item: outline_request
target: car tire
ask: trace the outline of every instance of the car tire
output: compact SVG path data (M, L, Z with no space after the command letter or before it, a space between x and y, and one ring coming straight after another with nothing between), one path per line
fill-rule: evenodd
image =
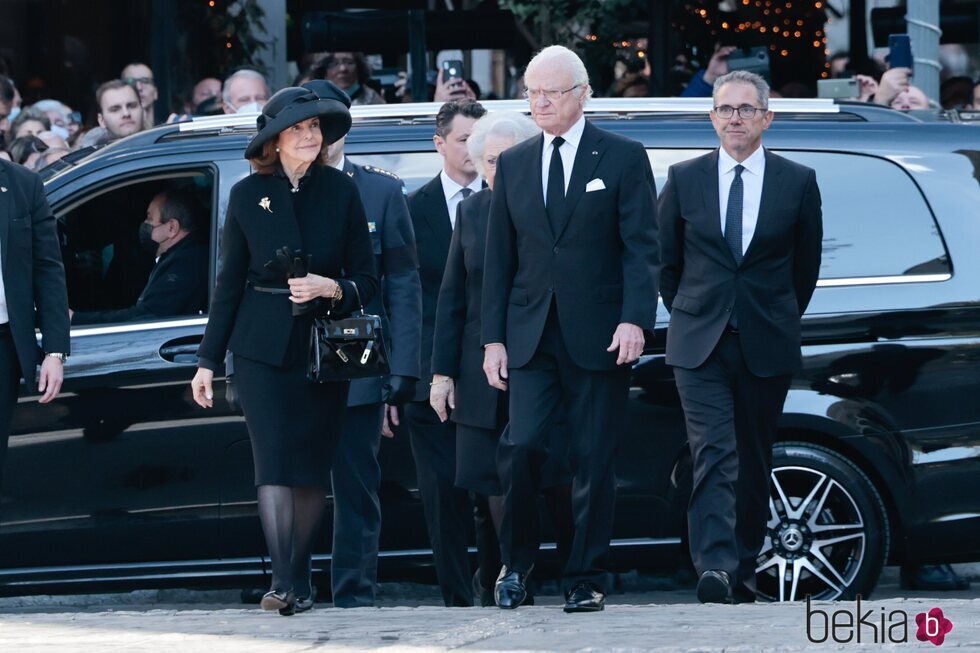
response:
M770 517L763 547L758 558L757 591L761 599L773 601L802 601L809 595L813 600L853 600L859 595L866 599L874 588L887 558L890 544L888 517L882 500L874 485L858 466L836 451L819 445L803 442L781 442L774 447L772 481L770 488Z

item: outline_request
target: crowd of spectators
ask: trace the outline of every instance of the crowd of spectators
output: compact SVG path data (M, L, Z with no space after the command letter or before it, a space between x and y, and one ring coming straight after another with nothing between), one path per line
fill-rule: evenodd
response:
M43 99L26 107L12 79L0 74L0 156L38 171L74 150L104 144L154 126L155 109L160 99L152 70L145 63L133 62L121 69L120 77L101 84L94 93L94 115L85 123L80 112L55 99ZM294 81L294 86L315 79L328 79L350 94L354 106L413 101L409 76L404 71L388 76L375 75L362 52L331 52L308 55L306 67ZM210 76L199 80L187 92L178 111L169 115L168 123L195 116L259 112L274 91L261 73L248 67L231 71L223 81ZM830 57L830 78L855 77L859 93L853 100L871 102L904 111L930 109L929 98L912 81L912 71L907 68L889 68L882 62L873 61L863 75L850 72L847 52ZM728 60L735 48L718 46L704 67L695 68L685 55L678 56L671 71L670 86L681 97L709 97L715 79L729 72ZM943 70L940 103L942 109L980 110L980 80L961 63ZM650 70L648 61L642 58L618 63L615 77L605 94L614 97L642 97L650 95ZM441 70L427 74L428 101L443 102L456 99L498 99L493 93L485 96L474 79L446 78ZM816 86L793 81L773 90L772 97L815 97ZM507 96L522 97L522 77L518 75Z

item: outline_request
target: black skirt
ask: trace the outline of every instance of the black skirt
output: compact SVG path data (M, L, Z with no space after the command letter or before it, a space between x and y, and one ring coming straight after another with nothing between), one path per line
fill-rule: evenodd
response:
M312 486L329 487L332 457L339 439L346 406L349 382L318 384L306 380L306 360L311 319L298 317L294 322L284 366L278 367L255 361L236 354L234 377L252 446L256 485Z

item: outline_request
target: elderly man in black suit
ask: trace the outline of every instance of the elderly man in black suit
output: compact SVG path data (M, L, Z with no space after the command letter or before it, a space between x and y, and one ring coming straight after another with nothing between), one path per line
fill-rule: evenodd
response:
M584 120L583 108L591 93L587 72L577 55L559 45L543 49L528 65L525 75L532 116L545 133L508 149L499 157L488 229L482 311L482 343L485 348L484 370L491 385L505 391L510 386L510 424L498 448L498 465L505 498L501 538L503 568L495 589L498 606L514 609L527 599L526 581L538 548L537 512L534 500L541 466L547 455L548 434L564 409L571 432L575 534L563 577L567 612L603 610L615 497L614 450L625 416L630 364L639 358L644 345L643 329L652 329L656 319L658 253L654 179L643 145L595 127Z
M55 221L45 196L43 185L38 175L19 166L0 159L0 484L13 411L17 401L20 378L33 387L37 365L41 364L38 388L41 403L48 403L58 395L63 381L63 363L69 352L69 317L66 286ZM35 326L40 326L43 348L39 349L35 333Z
M429 403L429 394L436 308L459 202L482 189L483 184L467 151L466 142L474 123L486 112L482 105L469 99L444 103L437 115L434 142L443 159L443 170L430 181L409 196L409 207L415 231L422 291L421 375L414 399L404 407L422 500L438 578L447 607L467 607L472 605L474 595L468 563L468 534L472 526L471 507L467 491L455 486L456 444L454 423L441 421Z
M755 561L763 543L769 512L769 479L776 426L793 374L801 365L800 319L814 292L820 266L822 232L821 201L814 171L762 148L762 135L774 117L768 109L769 89L762 77L738 70L719 78L714 85L711 119L721 142L720 149L698 158L672 166L658 204L662 256L661 293L671 318L667 339L666 362L672 366L685 415L694 475L688 514L691 554L699 576L698 597L703 602L749 602L755 598Z

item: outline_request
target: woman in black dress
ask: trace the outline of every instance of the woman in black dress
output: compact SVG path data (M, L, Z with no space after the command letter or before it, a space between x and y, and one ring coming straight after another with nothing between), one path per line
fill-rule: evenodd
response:
M488 384L483 368L484 355L480 342L480 316L486 236L497 156L504 150L541 132L526 115L515 112L494 112L476 121L466 146L480 174L486 179L488 187L464 200L459 205L436 311L430 403L441 420L452 419L456 424L456 485L472 492L474 496L479 569L480 600L484 607L494 604L493 586L501 567L498 538L503 511L503 497L496 464L496 453L500 436L509 421L508 396ZM563 428L558 428L549 442L549 458L542 472L541 485L555 528L560 559L567 557L574 527L571 511L570 490L571 477L567 456L568 442Z
M203 407L212 407L212 375L227 351L234 353L235 381L252 444L259 514L272 562L272 588L262 599L262 607L286 615L313 607L309 562L314 540L325 509L331 458L339 434L347 397L347 383L314 384L305 378L312 316L329 309L341 314L371 301L378 289L367 223L356 186L343 172L319 164L328 144L346 134L351 124L349 101L338 88L334 97L323 97L306 88L289 87L273 95L257 120L259 130L244 153L257 171L233 187L222 232L220 269L210 308L208 325L199 352L199 369L192 383L195 401Z

